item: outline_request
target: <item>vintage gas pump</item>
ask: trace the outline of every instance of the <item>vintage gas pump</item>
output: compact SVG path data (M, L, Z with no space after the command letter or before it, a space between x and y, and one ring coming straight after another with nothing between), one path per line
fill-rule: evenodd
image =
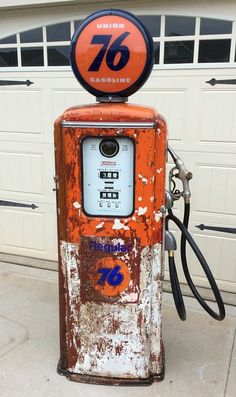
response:
M75 381L103 384L150 384L154 381L162 380L164 376L164 353L162 339L162 326L161 309L164 255L164 244L165 228L170 220L172 203L176 193L171 191L166 199L165 176L167 145L166 122L157 111L149 107L127 104L127 98L142 86L150 74L153 64L153 45L151 37L144 25L132 14L119 10L104 10L91 15L83 21L74 35L71 45L71 62L73 71L78 80L89 92L97 97L97 104L74 107L67 110L55 122L56 179L57 185L59 270L60 316L60 347L61 351L58 372ZM172 259L175 246L173 237L167 229L166 247ZM177 158L175 157L176 166L179 171L172 176L183 180L183 185L187 186Z

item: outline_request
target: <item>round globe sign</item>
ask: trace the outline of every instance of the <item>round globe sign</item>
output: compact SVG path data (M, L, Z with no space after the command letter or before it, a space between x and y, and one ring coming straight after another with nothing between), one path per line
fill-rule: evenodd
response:
M111 9L96 12L84 20L80 25L74 35L71 42L70 56L72 69L76 77L83 87L92 94L98 97L105 96L121 96L126 97L131 95L141 87L150 75L153 66L154 56L152 37L144 25L135 16L128 12L120 10Z

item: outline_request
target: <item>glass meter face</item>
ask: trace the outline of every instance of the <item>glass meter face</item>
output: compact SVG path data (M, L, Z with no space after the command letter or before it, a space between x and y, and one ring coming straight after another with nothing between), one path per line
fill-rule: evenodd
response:
M134 209L134 143L131 138L123 137L86 137L82 142L82 167L83 189L83 210L87 215L105 217L107 216L122 217L130 216Z

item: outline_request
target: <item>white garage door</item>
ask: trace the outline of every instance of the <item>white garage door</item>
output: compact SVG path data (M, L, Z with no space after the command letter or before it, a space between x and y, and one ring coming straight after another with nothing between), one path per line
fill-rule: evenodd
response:
M190 229L212 265L212 269L222 289L235 292L236 272L235 260L236 254L235 235L219 232L199 231L195 226L201 223L213 226L236 227L236 190L235 186L236 174L235 160L236 144L236 85L210 87L205 82L213 77L220 79L235 78L235 45L234 26L233 22L198 18L145 16L144 21L150 29L155 41L155 66L152 75L142 90L134 95L130 101L156 107L168 120L170 142L182 157L194 176L191 186L192 194L192 218ZM18 208L0 207L0 252L46 259L56 260L56 220L54 182L53 121L67 107L91 102L95 100L78 85L68 66L68 48L70 37L74 29L74 22L35 29L0 40L0 79L15 80L29 79L35 83L29 87L19 86L0 86L0 137L1 141L0 158L0 199L36 204L39 208L34 210ZM192 258L191 263L192 272L198 284L205 285L204 278ZM180 215L178 207L176 215Z

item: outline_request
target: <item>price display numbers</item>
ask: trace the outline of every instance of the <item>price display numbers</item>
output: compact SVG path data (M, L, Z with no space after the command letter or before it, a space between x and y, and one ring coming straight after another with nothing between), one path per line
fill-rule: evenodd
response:
M76 77L83 87L92 94L98 97L105 96L130 96L142 86L150 75L153 65L154 56L153 43L151 36L144 25L133 15L124 10L107 10L99 11L86 18L79 26L72 39L70 53L71 63L72 69Z

